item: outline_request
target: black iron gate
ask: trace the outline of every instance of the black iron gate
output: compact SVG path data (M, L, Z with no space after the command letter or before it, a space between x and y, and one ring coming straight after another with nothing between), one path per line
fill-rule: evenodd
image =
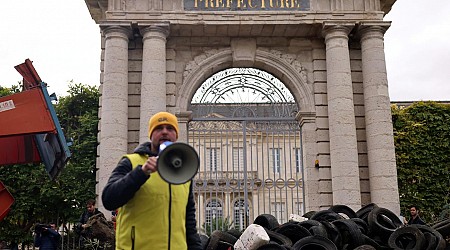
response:
M224 229L235 228L239 230L245 229L259 214L273 214L281 224L286 222L291 214L303 214L304 208L303 177L301 135L298 122L290 118L267 119L261 118L226 118L210 117L208 118L197 118L190 122L188 128L188 142L196 149L199 154L201 162L199 172L193 181L197 208L197 219L199 228L209 233L216 229Z

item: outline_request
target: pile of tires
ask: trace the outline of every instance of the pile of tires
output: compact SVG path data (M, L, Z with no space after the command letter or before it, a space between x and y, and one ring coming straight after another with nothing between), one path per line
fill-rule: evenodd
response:
M280 225L276 218L269 214L261 214L254 220L253 225L261 226L267 234L267 240L249 247L242 247L242 240L248 242L248 238L240 239L249 228L242 232L234 230L221 231L217 230L212 233L210 237L202 235L202 244L204 250L232 250L236 249L255 250L339 250L386 249L441 250L450 249L450 245L446 240L450 239L450 219L431 225L404 225L397 215L385 208L379 207L373 203L363 207L356 212L347 206L343 205L335 205L326 210L308 212L301 217L307 218L302 221L290 221Z

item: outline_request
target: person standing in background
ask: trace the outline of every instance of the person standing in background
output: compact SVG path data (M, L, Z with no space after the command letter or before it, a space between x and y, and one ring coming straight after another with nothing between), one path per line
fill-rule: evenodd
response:
M39 247L40 250L57 250L59 247L61 236L57 231L56 224L54 223L50 223L49 225L45 225L39 224L35 226L35 232L34 245L35 247Z
M417 206L413 205L414 206L410 206L410 214L411 216L408 222L406 223L409 225L415 224L426 225L426 223L420 218L419 214L419 210Z

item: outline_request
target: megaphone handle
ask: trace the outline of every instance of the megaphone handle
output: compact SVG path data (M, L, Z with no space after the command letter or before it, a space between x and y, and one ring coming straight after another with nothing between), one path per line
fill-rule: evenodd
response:
M151 175L150 174L157 171L157 162L158 158L157 156L155 157L148 157L147 161L144 164L141 168L147 175Z

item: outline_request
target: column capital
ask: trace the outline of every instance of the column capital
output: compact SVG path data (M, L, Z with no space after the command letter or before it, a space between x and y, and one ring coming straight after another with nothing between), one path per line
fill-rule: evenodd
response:
M388 29L390 27L391 23L390 21L363 21L358 24L357 32L358 30L358 36L360 36L362 40L370 38L378 38L383 39L385 33Z
M143 38L143 41L150 38L157 38L161 39L165 41L170 32L170 28L169 23L138 23L139 30Z
M348 39L348 34L352 31L356 24L355 22L341 21L324 21L322 25L322 35L326 40L330 38L340 37L343 38Z
M108 22L104 22L106 23L102 23L99 25L102 33L107 38L116 36L117 37L121 37L128 40L128 39L132 37L132 30L131 23L122 23Z
M186 123L190 121L191 119L192 121L192 113L194 112L190 111L183 111L185 112L181 112L175 113L175 114L177 118L179 123Z
M296 115L295 119L300 122L300 126L302 126L307 123L314 123L316 118L316 114L315 112L305 111L299 111Z

